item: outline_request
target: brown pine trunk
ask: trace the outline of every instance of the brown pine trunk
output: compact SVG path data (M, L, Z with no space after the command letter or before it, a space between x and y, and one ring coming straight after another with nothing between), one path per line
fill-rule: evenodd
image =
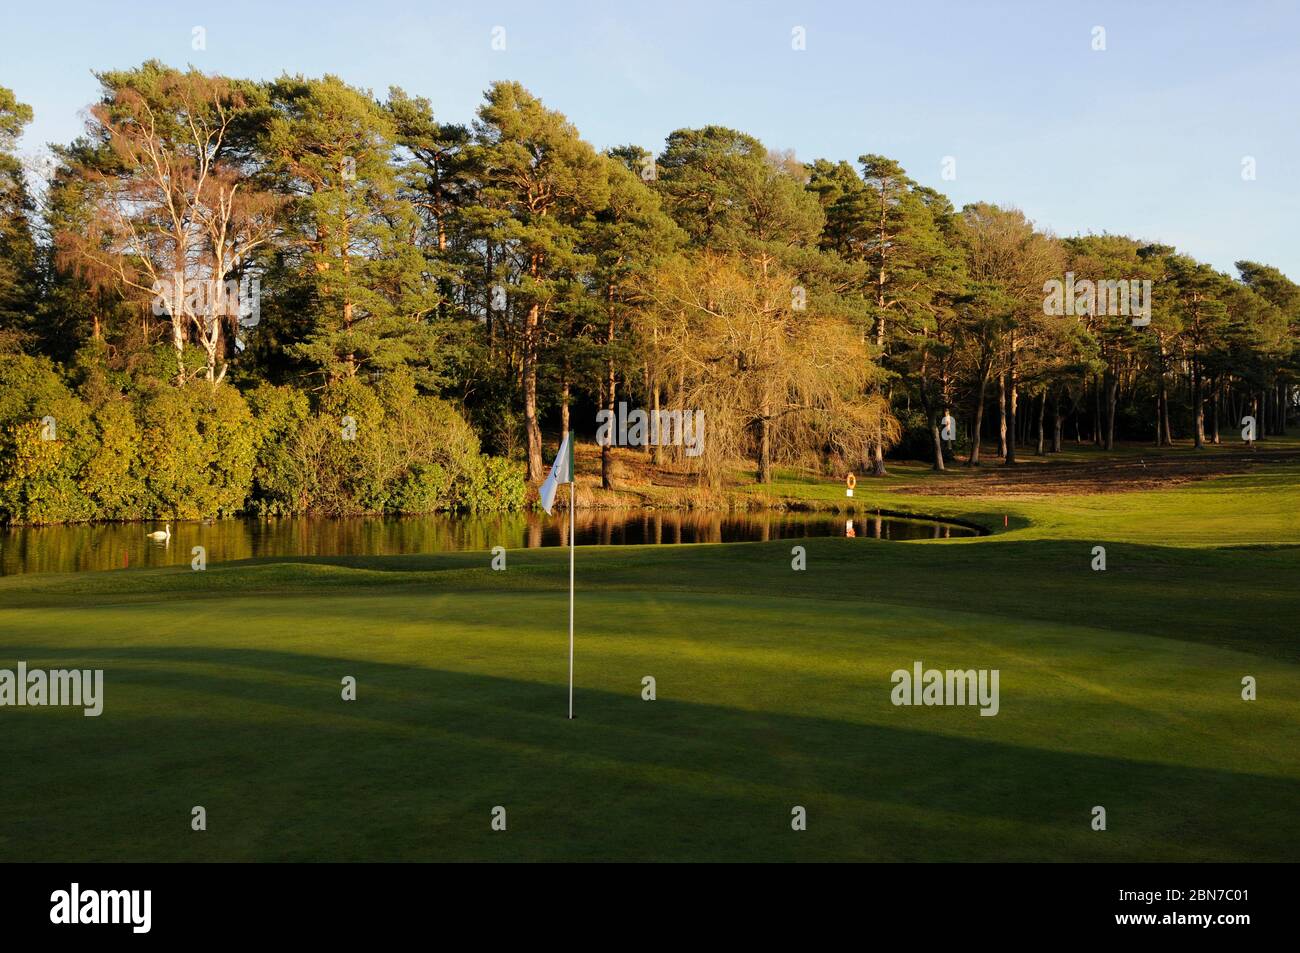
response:
M1007 447L1004 463L1013 466L1016 462L1017 385L1016 372L1017 345L1013 335L1011 346L1010 361L1006 376Z
M1103 388L1101 378L1094 374L1093 383L1093 410L1092 443L1099 448L1103 446L1102 406L1101 405Z
M657 422L660 418L661 400L661 389L657 380L652 384L652 410L654 415L653 419ZM664 457L661 441L656 441L650 449L652 460L655 466L662 466Z
M1171 444L1168 419L1168 394L1165 370L1165 356L1163 344L1163 339L1159 340L1158 361L1157 408L1156 433L1156 446L1161 447Z
M1054 425L1051 452L1058 453L1062 452L1063 442L1064 417L1061 411L1061 396L1059 392L1054 395L1053 408L1054 406Z
M1164 433L1163 440L1165 446L1172 446L1172 433L1170 421L1169 406L1169 398L1168 389L1164 382L1164 378L1162 376L1162 422Z
M345 221L343 228L342 242L341 246L343 283L345 291L345 297L342 316L344 331L350 331L354 317L354 309L349 282L351 269L349 249L350 245L350 225ZM355 377L357 370L356 358L354 353L350 353L346 355L347 377Z
M1036 454L1040 456L1045 454L1045 433L1044 429L1045 413L1047 401L1047 393L1045 390L1040 398L1039 405L1039 410L1037 422L1037 437Z
M1007 414L1006 379L1003 374L999 374L998 380L999 384L998 398L999 416L999 456L1005 458L1007 453Z
M885 280L886 276L885 259L887 245L886 208L883 198L885 187L882 182L881 188L882 198L879 220L879 252L881 259L877 272L877 310L874 330L877 360L883 367L886 336L885 311ZM872 447L872 476L886 476L886 470L883 459L883 440L876 440Z
M602 489L614 490L612 478L612 423L615 411L616 377L612 349L615 331L615 321L611 313L607 334L607 343L611 349L606 362L606 379L604 383L605 406L611 421L611 439L601 445L601 463Z
M540 320L539 305L533 303L529 308L525 322L523 346L523 381L527 452L528 479L534 482L542 480L545 475L542 454L542 444L537 409L537 340Z
M1216 377L1211 386L1211 404L1210 441L1217 446L1221 443L1220 426L1221 385L1221 379Z
M496 324L494 320L493 306L492 267L492 241L487 241L485 249L485 262L486 296L485 319L489 359L495 357L496 343Z
M1157 389L1155 409L1155 446L1158 447L1162 446L1162 420L1163 398L1162 389L1158 387Z
M982 424L985 408L986 393L988 378L987 370L983 370L979 383L978 394L972 431L972 444L967 466L980 466L980 447L982 435Z
M1108 378L1106 385L1106 424L1104 448L1109 451L1114 449L1114 437L1117 402L1118 379L1112 368L1107 370Z
M569 369L567 361L562 370L561 393L561 434L568 434L570 430L570 399L571 387L569 377Z
M883 476L888 474L883 459L883 442L878 440L874 444L872 450L872 476Z
M1203 449L1205 445L1205 434L1204 403L1202 391L1202 379L1199 358L1194 357L1192 364L1192 399L1194 418L1194 449Z
M933 457L932 469L939 472L945 471L944 450L940 424L940 413L928 380L929 358L928 353L921 363L919 377L919 397L931 432ZM940 380L939 397L946 402L946 376Z
M929 416L933 442L934 456L933 470L943 472L945 468L943 452L943 442L941 436L941 431L938 418L936 413L930 413Z

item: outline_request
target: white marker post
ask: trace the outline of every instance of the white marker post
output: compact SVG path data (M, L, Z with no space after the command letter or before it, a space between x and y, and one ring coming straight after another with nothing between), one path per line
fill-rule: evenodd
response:
M575 538L576 487L574 480L572 436L571 432L568 436L569 444L570 528L569 536L570 550L570 586L569 621L569 720L573 720L574 644L574 624L575 560L576 545Z

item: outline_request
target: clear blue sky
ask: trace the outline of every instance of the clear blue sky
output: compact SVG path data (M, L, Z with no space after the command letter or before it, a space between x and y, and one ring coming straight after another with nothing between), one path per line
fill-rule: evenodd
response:
M1300 5L1293 0L1131 0L1127 2L932 0L837 2L463 2L372 0L220 3L28 0L0 15L4 28L0 80L37 111L23 150L75 137L97 89L90 70L135 65L148 58L246 77L332 72L381 96L391 84L430 98L440 119L468 122L490 81L515 78L569 117L596 147L635 142L657 151L667 133L679 127L718 123L748 131L773 148L792 148L800 158L850 159L871 151L896 158L921 182L943 190L958 205L981 199L1019 206L1041 226L1060 234L1112 231L1168 242L1226 271L1240 257L1270 262L1300 281ZM805 27L806 51L791 50L791 29ZM1242 181L1242 157L1255 157L1257 179ZM943 157L956 157L956 180L941 179ZM206 50L191 49L194 26L206 28ZM491 49L493 27L505 27L506 50ZM1092 50L1095 26L1105 27L1106 51Z

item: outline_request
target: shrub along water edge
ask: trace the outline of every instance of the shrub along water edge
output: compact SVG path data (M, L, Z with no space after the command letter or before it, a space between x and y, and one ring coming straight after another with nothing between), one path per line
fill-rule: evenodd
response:
M293 387L261 384L244 393L231 385L194 381L182 388L151 382L111 382L92 372L72 387L48 359L21 354L0 354L0 523L34 524L112 520L225 518L237 515L370 515L465 511L477 513L519 510L527 492L522 464L482 453L477 435L456 407L437 397L419 394L411 375L398 370L372 385L355 378L331 384L315 398Z

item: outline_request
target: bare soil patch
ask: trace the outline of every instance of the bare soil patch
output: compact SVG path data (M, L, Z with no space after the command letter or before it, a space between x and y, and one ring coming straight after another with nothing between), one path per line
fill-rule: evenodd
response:
M920 485L898 488L898 492L922 495L975 496L992 494L1015 495L1119 493L1162 488L1248 471L1261 465L1300 462L1300 451L1257 449L1252 450L1154 451L1148 456L1113 458L1096 462L1027 462L1010 467L996 462L972 469L958 464L949 474L937 475Z

